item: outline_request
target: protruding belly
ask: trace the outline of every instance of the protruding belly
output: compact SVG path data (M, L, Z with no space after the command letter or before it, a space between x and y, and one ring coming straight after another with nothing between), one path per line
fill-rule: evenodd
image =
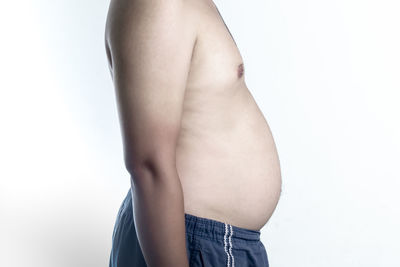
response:
M182 130L178 142L176 159L178 172L183 188L186 213L226 222L236 226L256 230L260 230L267 222L271 216L279 200L281 189L281 176L279 160L274 140L267 122L247 88L243 87L229 98L216 98L201 105L201 100L188 99L182 118Z

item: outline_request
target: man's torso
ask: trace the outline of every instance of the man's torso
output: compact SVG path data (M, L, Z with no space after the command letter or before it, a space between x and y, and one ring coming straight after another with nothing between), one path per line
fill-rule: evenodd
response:
M270 218L279 200L281 189L281 176L279 160L275 144L268 124L246 85L243 59L235 42L212 0L187 0L187 8L193 18L199 21L198 37L193 54L184 100L180 134L176 152L176 164L183 190L185 212L198 216L226 222L236 226L256 230L261 229Z

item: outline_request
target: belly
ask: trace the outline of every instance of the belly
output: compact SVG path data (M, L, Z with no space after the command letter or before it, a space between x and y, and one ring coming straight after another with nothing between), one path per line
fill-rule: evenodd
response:
M186 97L182 121L182 129L178 141L176 158L177 169L183 189L185 212L198 216L226 222L239 227L256 230L260 230L268 221L274 211L279 199L281 190L281 176L279 160L274 140L267 122L247 88L243 86L230 94L210 96L202 98L201 94L191 93Z

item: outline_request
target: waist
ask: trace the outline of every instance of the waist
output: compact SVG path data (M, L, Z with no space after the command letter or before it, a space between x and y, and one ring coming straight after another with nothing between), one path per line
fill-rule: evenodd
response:
M187 213L185 213L186 233L209 239L221 243L228 238L228 234L231 239L239 241L260 241L260 231L239 227L228 223L223 221L215 220L216 219L202 217Z

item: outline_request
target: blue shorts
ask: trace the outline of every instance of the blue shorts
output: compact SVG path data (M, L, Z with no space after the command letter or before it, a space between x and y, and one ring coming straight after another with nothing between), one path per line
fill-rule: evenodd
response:
M243 228L219 221L196 216L185 212L186 240L187 254L190 267L269 267L267 252L263 244L260 239L260 231ZM136 234L133 216L133 210L131 193L130 189L119 210L114 227L112 238L112 246L109 263L109 267L147 267Z

